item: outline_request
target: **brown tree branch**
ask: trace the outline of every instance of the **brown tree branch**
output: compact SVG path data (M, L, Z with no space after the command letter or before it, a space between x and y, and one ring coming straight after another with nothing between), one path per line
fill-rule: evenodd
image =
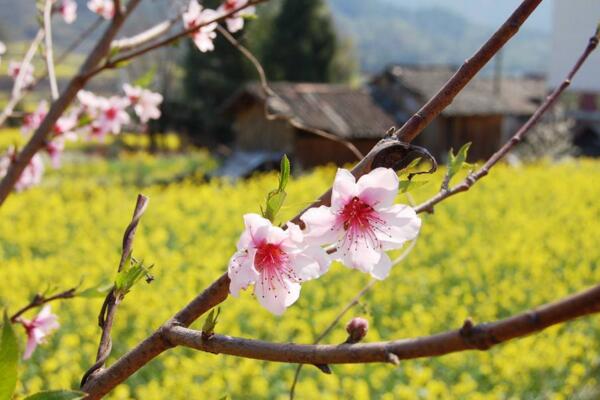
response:
M336 364L386 362L395 363L399 360L438 356L466 350L486 350L497 344L538 332L548 327L588 315L600 312L600 285L581 292L554 303L545 304L538 308L502 320L474 325L470 320L466 320L462 328L429 336L391 341L361 344L321 345L304 345L289 343L274 343L215 334L204 339L201 332L182 327L174 326L166 331L167 339L174 345L180 345L216 354L224 354L269 361L308 364Z
M90 376L103 367L111 352L112 346L111 332L118 305L123 299L125 293L117 293L116 287L113 287L106 297L97 321L102 331L95 364L84 374L81 385L84 385L87 380ZM137 198L132 219L124 233L122 247L122 252L118 268L118 272L122 271L125 264L131 257L133 249L133 243L138 224L147 207L149 200L146 196L139 194Z
M469 174L462 182L451 188L444 187L433 197L416 207L415 210L419 213L424 211L433 212L434 206L445 199L458 193L467 191L479 180L488 174L492 167L498 163L515 145L521 142L523 138L537 123L540 119L554 104L569 85L574 76L592 52L597 48L599 41L600 33L596 33L596 35L590 38L587 46L574 65L563 82L551 93L522 127L495 153L490 157L480 169L475 172Z
M32 158L45 144L48 135L55 123L65 110L71 103L80 89L82 89L90 77L89 72L95 68L108 53L110 44L133 9L139 4L140 0L129 0L127 7L126 12L120 16L115 15L105 32L89 55L77 74L69 83L58 99L53 103L49 111L43 121L22 150L11 164L6 174L0 182L0 206L6 200L19 178L21 174Z
M14 314L10 318L11 323L15 323L19 318L22 315L26 312L32 309L53 301L61 299L66 299L75 297L77 288L72 288L50 296L46 296L43 294L36 294L33 298L30 303L20 309Z
M452 102L455 97L500 49L516 34L520 27L543 0L524 0L508 19L493 35L471 58L467 59L457 71L436 94L395 133L403 142L410 142L443 110Z

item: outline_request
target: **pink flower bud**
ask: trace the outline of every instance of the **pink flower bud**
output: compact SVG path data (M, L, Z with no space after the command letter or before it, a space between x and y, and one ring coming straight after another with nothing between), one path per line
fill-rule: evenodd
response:
M369 325L368 321L365 318L356 317L349 321L349 322L346 326L346 330L349 334L348 338L346 342L349 343L357 343L361 341L366 335L368 331Z

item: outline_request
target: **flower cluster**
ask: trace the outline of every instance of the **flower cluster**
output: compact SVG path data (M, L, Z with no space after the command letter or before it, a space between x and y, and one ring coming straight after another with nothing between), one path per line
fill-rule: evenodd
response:
M77 4L75 0L60 0L60 2L56 9L62 16L65 23L70 24L74 22L77 16ZM58 0L54 0L55 4Z
M149 120L159 118L161 114L159 107L163 99L161 95L140 87L125 84L123 88L125 96L102 97L85 90L80 91L77 96L79 104L59 118L52 128L50 136L45 145L45 149L51 159L52 167L59 168L66 142L73 142L83 138L91 138L102 139L109 134L119 134L125 125L131 121L127 108L131 106L142 124L146 124ZM37 153L22 173L15 187L18 190L23 190L39 183L43 174L44 168L41 158ZM31 135L42 123L48 112L48 105L46 101L42 100L35 111L24 116L21 132L26 136ZM16 157L16 150L12 148L0 158L0 178L5 176L9 167Z
M233 33L243 29L244 23L244 18L255 14L255 6L250 6L243 8L248 2L248 0L226 0L215 10L202 7L197 0L191 0L187 10L182 16L185 29L188 30L197 29L190 34L198 49L202 52L213 51L214 47L213 41L216 37L216 33L217 23L215 20L227 14L225 21L228 30ZM233 11L244 8L237 12Z
M33 84L34 80L35 80L33 75L34 71L34 67L30 64L26 64L24 68L22 67L22 63L15 61L10 61L8 67L8 75L16 81L20 74L22 74L21 88L25 88Z
M57 316L51 312L51 308L50 305L45 305L38 314L31 320L21 318L17 321L21 323L25 330L27 335L27 342L23 358L25 360L30 358L37 345L44 343L46 338L53 330L58 329L60 325L57 320Z
M237 251L230 260L228 270L231 294L237 297L240 290L254 284L254 293L261 304L270 311L278 315L298 299L301 282L319 277L327 271L332 260L339 260L350 268L370 273L375 279L387 278L393 263L385 251L399 248L417 236L422 222L411 207L393 203L399 189L399 180L394 170L387 168L378 168L356 180L353 175L345 169L338 169L333 186L331 205L308 209L300 218L305 226L304 230L289 222L286 230L272 225L270 221L255 214L245 214L245 228L237 245ZM328 256L321 246L334 245L334 252Z
M114 2L113 0L89 0L87 4L88 8L93 12L108 20L113 18L115 13Z

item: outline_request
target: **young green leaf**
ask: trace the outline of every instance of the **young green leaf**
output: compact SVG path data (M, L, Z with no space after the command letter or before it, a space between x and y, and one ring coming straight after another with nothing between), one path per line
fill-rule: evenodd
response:
M422 159L421 157L416 157L418 158L413 159L407 166L400 171L402 173L400 174L406 173L412 169L416 168Z
M75 400L84 399L87 394L83 392L78 391L62 390L54 390L52 391L44 391L36 393L25 398L24 400Z
M290 164L289 160L286 155L284 155L281 160L280 166L280 170L279 185L278 190L281 191L285 190L286 187L289 179L290 171Z
M104 283L80 291L76 293L76 296L81 297L88 298L105 297L108 292L109 292L114 285L111 283Z
M470 142L463 145L459 150L455 156L452 149L449 151L448 160L448 167L444 181L443 185L447 187L453 177L458 173L465 163L471 143Z
M220 313L220 307L217 307L217 309L216 314L214 308L210 311L203 325L202 330L202 334L206 336L210 336L214 333L214 329L217 323L218 318Z
M0 338L0 399L11 399L16 387L18 374L19 354L18 342L10 321L10 320L5 312L2 329L2 334Z
M401 193L405 193L423 186L427 184L430 181L424 181L404 180L400 180L399 185L399 192Z
M144 88L149 88L152 84L156 75L156 71L157 71L156 65L153 65L152 67L136 80L134 82L133 86L138 86Z
M129 262L126 262L123 269L119 272L117 274L114 285L117 298L125 296L140 279L148 274L153 265L148 267L144 266L142 262L131 258Z
M283 205L286 197L285 189L289 180L290 172L290 165L289 160L285 154L282 158L280 166L279 183L277 189L270 192L267 196L266 205L264 210L261 209L263 216L273 222L277 214Z

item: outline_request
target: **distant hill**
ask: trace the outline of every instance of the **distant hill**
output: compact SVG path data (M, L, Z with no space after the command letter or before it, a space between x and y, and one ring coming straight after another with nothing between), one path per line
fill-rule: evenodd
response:
M498 5L496 0L477 0L486 4L478 9L472 7L473 0L425 0L410 7L400 6L406 1L398 0L327 0L340 31L353 39L362 69L367 72L376 72L391 63L430 64L435 63L458 64L475 51L496 27L490 25L490 13L498 13L507 8L506 4ZM546 31L525 28L512 40L503 53L503 64L505 73L544 72L550 46L549 35ZM0 0L0 39L8 41L20 41L34 36L38 28L32 14L35 9L35 0ZM126 27L128 31L133 32L171 13L177 3L181 4L183 0L171 1L145 0L135 18ZM98 18L86 8L86 0L78 0L80 9L78 20L72 26L59 22L53 25L57 45L69 43ZM466 11L460 14L458 6L464 7ZM478 11L482 18L476 18Z

